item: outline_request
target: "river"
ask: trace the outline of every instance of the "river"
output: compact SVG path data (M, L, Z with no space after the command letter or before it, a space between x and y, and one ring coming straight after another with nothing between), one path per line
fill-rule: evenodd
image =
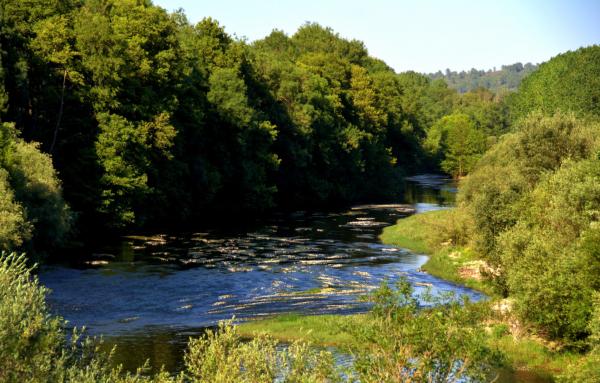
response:
M400 205L369 205L338 212L298 212L274 217L258 227L226 231L220 230L146 236L130 236L81 255L86 262L44 266L40 272L40 281L52 291L48 298L52 310L66 319L71 326L86 327L88 335L103 335L108 348L117 345L116 361L131 371L148 359L154 369L164 365L168 371L181 369L183 352L189 337L201 334L204 328L233 317L243 320L290 312L309 314L346 314L367 311L369 306L357 298L386 279L393 280L405 275L418 291L430 285L433 292L452 291L478 301L483 295L475 291L434 277L419 270L428 257L402 249L381 244L378 239L381 229L407 214L405 207ZM453 204L456 186L451 180L439 176L425 175L408 179L404 198L398 202L412 206L417 212L445 208Z

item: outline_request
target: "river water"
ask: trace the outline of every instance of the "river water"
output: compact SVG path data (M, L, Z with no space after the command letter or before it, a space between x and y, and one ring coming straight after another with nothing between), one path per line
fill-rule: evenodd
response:
M183 352L189 336L199 335L207 326L214 326L218 321L234 317L243 320L290 312L309 314L346 314L367 311L368 307L359 297L386 279L394 280L404 275L418 291L430 286L433 292L453 291L460 295L466 294L476 301L483 297L480 293L431 276L419 270L428 257L407 250L381 244L378 239L381 230L407 214L407 205L367 205L335 213L305 212L276 216L259 227L231 232L209 231L171 235L131 236L82 255L86 263L45 266L40 272L40 281L52 290L48 300L52 309L77 327L85 326L89 335L103 335L108 347L117 345L116 360L131 371L148 359L154 369L164 365L167 370L176 371L181 367ZM407 204L418 212L448 207L453 203L456 187L452 181L439 176L426 175L408 179L405 195L400 203Z

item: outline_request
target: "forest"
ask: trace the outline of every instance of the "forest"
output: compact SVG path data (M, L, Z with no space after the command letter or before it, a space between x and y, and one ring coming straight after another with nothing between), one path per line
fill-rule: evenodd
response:
M88 242L133 232L208 226L224 218L251 222L281 211L346 208L354 204L396 201L403 192L403 177L424 172L442 172L460 181L456 207L445 214L444 226L428 242L432 253L449 244L481 261L486 291L495 299L511 299L514 317L538 336L578 355L557 380L597 383L600 349L600 46L595 45L560 54L545 63L504 65L501 70L435 73L398 72L370 54L362 41L345 39L329 28L309 22L290 35L278 30L253 43L228 35L216 19L206 18L192 25L182 11L170 13L146 0L3 0L0 4L0 287L0 380L10 382L180 382L270 382L282 374L287 382L360 382L449 381L462 374L476 381L486 381L489 367L502 363L502 352L485 342L486 324L495 301L479 304L449 300L422 311L407 281L382 286L367 297L374 307L371 320L344 327L358 343L373 345L356 351L356 381L336 369L333 355L298 341L281 357L273 339L265 335L245 343L229 321L190 343L181 375L132 373L113 368L92 338L65 334L65 322L51 315L45 299L47 291L37 280L31 262L70 257Z
M460 93L464 93L475 90L482 87L490 90L496 93L503 93L516 91L523 79L535 71L538 67L538 65L530 63L523 64L519 62L511 65L502 65L500 69L480 70L473 68L468 71L452 71L449 69L443 72L439 71L428 75L431 79L443 79L447 82L449 87L455 89Z
M227 35L217 21L208 18L192 26L181 12L172 14L143 1L60 1L49 7L46 1L3 1L1 35L0 116L2 123L2 178L4 218L0 248L43 252L101 231L121 232L131 229L209 221L212 217L233 214L242 219L281 209L315 208L390 198L398 194L399 177L419 170L440 168L457 176L464 175L495 138L507 130L507 109L500 96L482 88L460 95L445 83L413 72L397 74L383 62L370 56L362 42L345 40L329 29L316 24L306 24L290 37L277 30L251 45ZM459 139L462 134L470 135L466 142Z

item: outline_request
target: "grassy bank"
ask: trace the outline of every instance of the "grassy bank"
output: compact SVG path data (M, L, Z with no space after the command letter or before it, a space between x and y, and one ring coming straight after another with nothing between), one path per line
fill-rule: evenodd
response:
M398 220L396 224L385 228L380 236L381 242L430 255L428 260L421 269L432 275L484 292L493 299L500 300L490 284L481 277L480 270L485 265L465 243L466 228L456 210L433 211L415 215ZM503 317L492 327L488 341L506 355L508 365L520 374L533 374L537 377L551 381L569 365L579 360L583 356L576 353L552 351L541 338L527 335L527 331L517 329L518 335L513 334L508 329L516 324L509 319ZM498 328L507 330L498 332Z
M343 350L352 347L358 347L349 329L358 326L365 325L369 318L369 314L346 315L323 315L309 316L294 314L285 314L270 318L242 323L238 328L240 335L249 338L261 333L266 333L280 341L290 343L297 340L308 341L319 346L334 346ZM580 354L552 351L536 338L516 337L508 333L506 324L498 323L490 327L487 339L489 345L502 351L506 358L506 369L502 371L502 378L500 382L513 382L523 381L546 382L554 381L555 376L561 373L566 366L580 358Z
M454 282L485 293L491 296L495 295L493 288L480 277L480 270L482 263L469 248L463 245L459 245L462 241L461 222L453 210L441 210L422 213L398 220L395 225L384 228L380 238L383 243L405 248L418 253L429 254L429 260L420 268L426 272L440 278Z
M461 241L462 229L460 219L453 210L443 210L424 213L401 219L394 225L384 229L380 237L382 242L425 254L430 255L428 262L422 266L423 271L444 279L481 291L498 300L489 284L482 279L479 270L483 265L474 252ZM552 381L568 366L582 357L578 354L551 350L542 339L522 333L517 335L512 333L511 328L514 324L508 318L493 319L488 336L489 344L505 353L510 372L506 381ZM250 337L258 333L267 333L279 340L289 342L296 340L306 340L318 345L344 348L353 345L352 334L347 330L351 327L360 326L370 319L368 314L343 316L335 315L308 316L293 314L287 314L270 318L241 324L239 329L243 336Z
M350 346L353 340L352 336L347 330L348 326L359 326L368 320L367 315L362 314L348 315L314 315L285 314L265 319L241 323L238 328L241 335L245 337L251 337L258 333L264 332L281 341L286 342L291 342L297 340L304 340L322 346L333 346L343 348Z

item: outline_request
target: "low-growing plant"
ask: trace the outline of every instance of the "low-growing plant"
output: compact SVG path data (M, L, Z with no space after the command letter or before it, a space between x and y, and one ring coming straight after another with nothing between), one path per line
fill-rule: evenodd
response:
M502 356L500 352L488 346L482 320L486 313L485 305L471 303L467 300L460 300L451 295L433 296L428 292L418 298L413 295L413 290L408 280L402 279L393 287L386 283L372 293L370 299L375 304L369 325L353 330L358 343L369 346L358 348L354 367L360 382L449 382L465 379L476 381L483 381L489 377L493 368L502 364ZM426 302L426 306L418 302Z
M275 381L283 383L333 383L342 381L342 375L335 366L335 362L331 352L316 349L308 342L296 341L282 349L272 337L264 334L258 334L252 340L244 341L239 334L237 327L230 321L225 321L220 323L217 330L208 330L203 337L196 339L191 338L185 358L188 379L193 382L230 383L271 383Z
M28 266L25 255L1 252L0 257L0 381L4 383L123 383L182 383L181 377L172 377L163 372L154 376L145 376L142 369L135 373L124 373L120 367L114 368L111 362L111 355L99 352L100 340L82 337L81 332L75 330L69 338L64 330L66 323L62 318L50 315L45 299L48 290L40 285L30 266Z

